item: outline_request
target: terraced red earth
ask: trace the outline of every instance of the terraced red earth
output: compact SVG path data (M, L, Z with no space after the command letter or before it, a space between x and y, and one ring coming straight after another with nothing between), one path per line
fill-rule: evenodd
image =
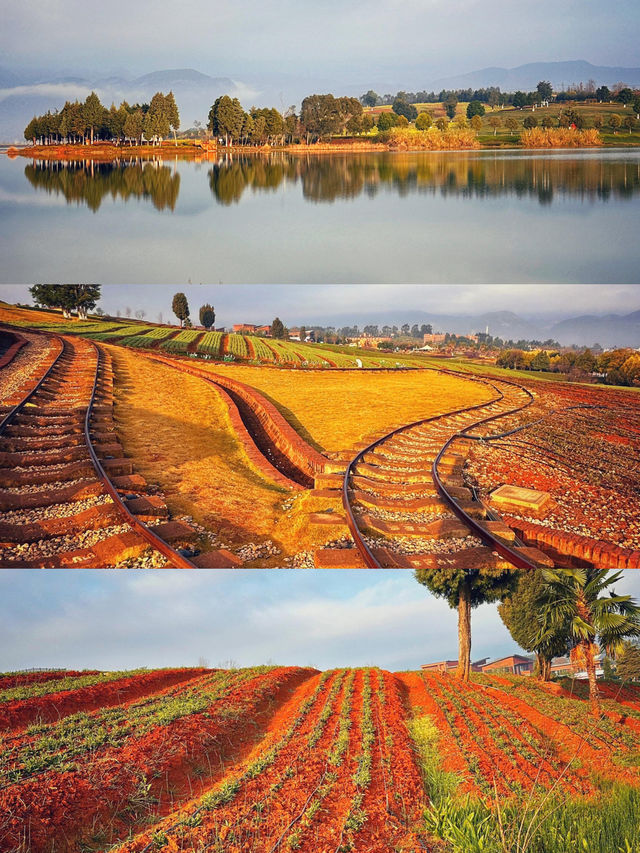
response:
M430 799L419 756L422 746L414 724L427 720L436 728L441 766L456 775L459 796L519 801L534 790L579 800L597 795L607 780L639 785L640 769L631 758L640 754L640 732L632 725L640 716L628 699L635 689L603 702L605 717L595 720L582 696L555 695L526 678L477 676L469 685L447 676L418 673L392 673L374 668L319 671L292 667L258 667L241 670L162 670L131 673L53 673L0 691L0 705L40 707L42 718L25 728L25 717L4 714L0 742L0 849L39 853L115 848L121 853L148 853L153 850L270 853L280 850L320 851L420 851L441 849L427 833L422 814ZM605 694L616 685L603 685Z

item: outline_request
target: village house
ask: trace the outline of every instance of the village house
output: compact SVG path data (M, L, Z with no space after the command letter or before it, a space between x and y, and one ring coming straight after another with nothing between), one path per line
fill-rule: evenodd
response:
M510 673L516 675L531 675L534 668L534 659L515 654L482 665L482 673Z
M458 660L445 660L443 661L422 665L421 669L426 672L435 672L445 674L456 670L458 666ZM471 663L471 670L475 672L482 672L482 667L489 658L485 658Z
M252 334L270 336L271 332L271 325L259 325L243 323L234 324L232 328L233 333L244 334Z

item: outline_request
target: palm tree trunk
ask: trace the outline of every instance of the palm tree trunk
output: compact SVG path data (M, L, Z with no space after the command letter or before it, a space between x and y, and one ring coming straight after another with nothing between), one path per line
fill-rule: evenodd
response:
M471 598L469 585L466 581L460 589L458 605L458 632L459 644L458 665L455 676L469 682L470 676L471 638Z
M592 711L595 715L600 715L600 699L596 673L595 654L595 648L593 642L586 642L582 644L585 655L586 667L589 683L589 692Z

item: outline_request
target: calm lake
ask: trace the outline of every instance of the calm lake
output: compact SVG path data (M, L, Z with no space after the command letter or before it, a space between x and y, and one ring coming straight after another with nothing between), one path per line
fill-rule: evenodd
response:
M3 283L82 281L109 283L362 283L537 282L632 283L640 280L640 150L614 150L543 153L516 151L344 154L304 156L282 154L238 156L202 161L123 162L115 164L50 164L0 155L0 263Z

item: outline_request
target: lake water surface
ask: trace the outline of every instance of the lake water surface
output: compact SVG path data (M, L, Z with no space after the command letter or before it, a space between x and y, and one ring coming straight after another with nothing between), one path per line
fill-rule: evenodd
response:
M627 283L640 281L640 150L618 150L545 152L506 151L308 155L281 154L224 157L216 160L61 164L0 157L0 266L3 283L82 281L109 283L356 283L542 282Z

